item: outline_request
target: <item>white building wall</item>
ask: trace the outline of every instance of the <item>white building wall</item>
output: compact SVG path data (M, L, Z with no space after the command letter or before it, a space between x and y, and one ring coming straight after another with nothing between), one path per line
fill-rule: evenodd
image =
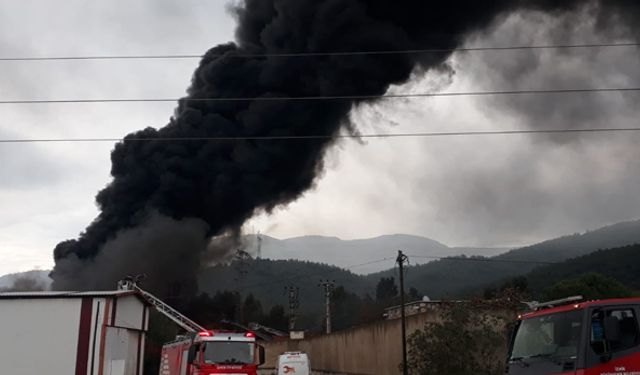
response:
M138 356L138 343L139 333L134 331L127 331L128 337L127 353L126 362L126 370L125 375L135 375L138 371L138 363L139 365Z
M75 370L81 299L17 299L0 301L0 374L23 375L45 374L58 375L74 374Z
M135 296L91 296L81 295L76 298L70 297L54 298L0 298L0 375L33 375L37 374L58 375L75 375L79 371L84 375L141 375L144 346L144 335L148 326L148 307Z
M145 307L136 296L127 296L118 298L114 326L139 330L147 328L143 326L143 316Z
M103 374L101 367L102 366L101 361L104 357L104 338L106 334L107 325L110 323L111 307L113 304L113 298L94 298L92 303L91 326L91 331L89 345L89 354L87 370L88 370L88 374L96 375Z
M138 370L137 367L138 362L137 358L138 342L138 332L132 331L126 329L113 327L108 327L106 333L104 365L104 375L136 375Z

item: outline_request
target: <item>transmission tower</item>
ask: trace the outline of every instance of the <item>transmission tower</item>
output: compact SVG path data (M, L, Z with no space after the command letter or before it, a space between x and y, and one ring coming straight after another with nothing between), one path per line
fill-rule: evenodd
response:
M252 258L245 250L237 249L234 256L234 265L236 269L237 274L236 275L235 281L239 282L243 280L245 275L248 273L247 266L248 268L248 261Z
M259 259L262 257L262 239L260 231L258 231L257 234L257 253L256 258Z
M299 306L299 288L292 285L285 287L285 292L288 296L289 312L289 331L293 331L295 329L295 325L297 316L297 310Z
M324 288L325 300L325 319L326 333L329 334L331 333L331 297L335 287L335 280L320 280L318 286Z
M238 287L237 292L237 299L235 313L235 319L243 321L245 313L243 308L242 287L245 277L248 273L248 267L250 266L248 263L251 257L245 250L237 249L234 256L233 260L233 264L237 273L234 279Z

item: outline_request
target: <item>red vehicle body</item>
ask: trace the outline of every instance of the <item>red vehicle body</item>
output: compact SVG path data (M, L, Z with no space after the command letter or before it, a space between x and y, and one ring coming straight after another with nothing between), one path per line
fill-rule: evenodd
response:
M520 316L511 340L507 373L511 375L633 375L640 375L640 298L625 298L572 303L531 312Z
M258 366L264 363L264 348L256 343L255 335L251 332L227 331L202 331L195 335L179 337L174 341L163 345L159 375L205 375L216 374L239 375L256 375Z

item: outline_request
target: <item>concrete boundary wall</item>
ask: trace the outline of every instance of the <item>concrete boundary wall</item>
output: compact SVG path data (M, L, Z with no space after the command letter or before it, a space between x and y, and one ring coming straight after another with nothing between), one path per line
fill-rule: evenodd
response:
M399 365L402 359L401 346L401 324L400 319L382 321L333 333L329 335L320 336L302 340L290 340L269 342L264 344L266 351L266 359L265 368L274 368L278 355L286 351L294 351L298 350L308 353L314 373L323 374L359 375L370 374L399 374ZM438 320L438 315L434 308L424 313L407 317L407 335L423 327L426 322Z
M292 340L274 341L263 344L266 350L266 362L264 368L275 368L276 361L279 355L287 351L305 351L309 356L314 375L319 374L346 375L370 375L377 374L392 375L401 373L399 366L402 360L401 319L391 319L377 322L321 336L313 337L303 340ZM431 302L418 314L407 316L407 336L424 327L425 323L438 322L442 319L442 309L444 305L436 302ZM477 306L473 307L475 313L504 318L506 322L515 318L514 311L505 307L493 306ZM500 360L506 357L506 347L497 347L496 352L496 358ZM501 324L495 328L506 333L506 326ZM275 372L265 372L270 375Z
M261 367L257 372L258 375L277 375L276 372L276 368ZM323 371L313 370L311 375L354 375L352 374L341 373L335 372L327 372Z
M277 375L275 369L276 368L259 368L257 374L260 375ZM311 374L312 375L353 375L351 374L332 372L328 372L313 370Z

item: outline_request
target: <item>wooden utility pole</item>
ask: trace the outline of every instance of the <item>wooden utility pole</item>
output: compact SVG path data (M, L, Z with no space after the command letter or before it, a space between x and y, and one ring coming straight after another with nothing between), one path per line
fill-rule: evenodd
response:
M409 259L399 249L398 254L396 261L399 265L399 273L400 293L401 315L401 325L402 347L402 369L403 375L408 375L407 359L406 336L406 328L405 305L404 280L404 272L403 270L404 262Z

